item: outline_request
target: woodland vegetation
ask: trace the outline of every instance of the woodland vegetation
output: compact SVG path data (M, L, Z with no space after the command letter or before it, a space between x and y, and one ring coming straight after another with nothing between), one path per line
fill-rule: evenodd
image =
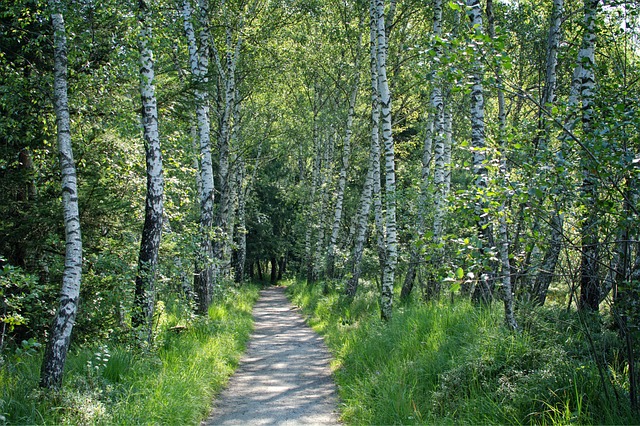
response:
M640 170L640 10L636 1L623 0L140 0L11 0L0 4L0 421L8 423L197 423L206 416L211 399L232 371L251 329L250 309L258 294L254 282L289 280L291 298L304 308L336 356L336 371L346 423L638 423L640 371L640 223L638 213Z

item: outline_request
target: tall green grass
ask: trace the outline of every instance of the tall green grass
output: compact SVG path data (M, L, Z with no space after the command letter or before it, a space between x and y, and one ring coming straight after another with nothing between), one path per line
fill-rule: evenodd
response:
M170 309L165 309L160 318L157 347L150 350L133 349L123 344L105 344L90 348L74 348L67 361L64 385L60 392L51 393L40 390L37 385L41 358L37 356L4 359L0 369L0 424L153 424L174 425L197 424L208 415L213 397L220 391L235 368L244 349L252 328L251 309L258 296L258 287L245 286L237 290L231 288L211 306L208 319L191 319L181 333L170 329L182 320L174 315Z
M515 335L503 327L501 307L477 308L464 299L455 302L443 301L427 304L415 301L395 308L393 320L387 324L380 322L376 288L364 287L351 304L336 293L322 295L322 284L308 285L303 282L290 282L289 293L292 301L303 308L312 326L321 333L335 356L335 375L342 402L342 420L348 424L636 424L640 419L634 416L626 402L624 374L615 375L613 364L608 365L607 379L603 385L584 333L589 332L599 356L608 360L614 360L619 342L615 335L597 326L585 326L575 313L545 308L529 309L519 317L523 330Z

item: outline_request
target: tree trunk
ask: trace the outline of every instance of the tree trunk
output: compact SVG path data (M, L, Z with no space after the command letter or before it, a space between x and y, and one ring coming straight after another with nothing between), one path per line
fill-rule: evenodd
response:
M317 114L314 113L313 141L314 147L314 153L312 173L311 186L309 197L309 207L307 211L307 227L305 233L305 258L307 282L315 282L314 272L315 268L314 261L315 257L313 252L312 241L314 227L312 224L316 223L317 205L317 197L318 187L320 183L321 163L321 159L320 140L318 132L317 118Z
M164 184L162 159L158 129L158 116L154 82L154 67L150 45L152 40L149 5L143 0L139 0L139 18L141 27L140 40L140 89L142 105L142 119L146 158L147 180L147 187L145 209L145 217L141 241L138 265L138 273L135 283L135 302L136 306L132 318L133 327L142 327L146 333L148 343L152 341L152 326L155 303L155 282L163 220L163 190Z
M498 242L501 264L501 273L502 295L505 313L505 323L508 328L515 331L518 327L515 317L514 308L514 298L511 280L511 269L509 255L509 250L510 244L508 236L507 219L507 211L508 195L505 195L498 212L499 217L498 234ZM499 61L495 66L495 71L498 99L498 121L499 125L498 134L498 142L500 150L499 180L502 188L507 192L509 185L507 174L506 149L506 109L504 92L502 88L503 82L502 70ZM486 7L486 11L489 35L492 40L496 39L495 26L495 18L493 12L493 0L487 0Z
M67 88L67 45L65 25L59 0L51 0L50 5L54 36L54 108L56 116L57 136L61 171L63 216L64 220L66 245L65 260L58 311L53 321L41 368L40 387L59 389L62 384L62 377L72 331L77 312L82 269L82 241L81 237L76 172L71 143L70 122Z
M379 143L379 118L380 114L378 90L377 59L377 23L373 16L373 3L370 7L371 18L370 23L369 54L371 98L371 140L367 173L361 196L358 213L356 220L355 241L352 257L352 272L345 288L345 294L350 298L355 297L361 273L361 264L371 206L373 201L372 196L375 185L374 179L377 178L378 195L380 186L379 165L380 152ZM379 171L375 173L376 166Z
M353 86L350 96L345 132L343 143L342 163L339 176L335 207L331 233L327 252L326 267L326 275L329 280L334 279L335 257L335 252L340 226L342 216L344 196L351 152L351 140L353 131L352 128L359 81L359 46L356 55L354 68L355 72ZM362 43L359 39L358 46Z
M246 253L246 196L247 191L244 185L244 182L246 170L244 159L239 156L238 161L237 183L236 184L238 189L237 228L234 234L236 238L236 245L235 282L239 283L244 281L245 275Z
M580 309L598 311L600 299L599 266L599 216L596 208L597 192L597 178L593 171L594 166L586 151L582 156L583 179L581 191L586 210L586 214L581 226L581 239L580 296L578 305ZM594 53L596 34L596 25L598 0L586 0L584 7L584 14L585 28L579 56L581 71L579 78L581 82L580 91L582 102L582 127L585 140L585 144L588 148L593 146L596 138L593 130L595 86L595 62Z
M199 36L200 42L200 49L198 49L195 33L191 20L192 14L189 0L184 0L182 9L184 24L184 28L188 43L191 71L196 85L195 96L197 127L200 146L200 178L202 189L200 204L200 248L196 256L196 267L194 273L194 288L197 298L199 314L205 315L212 300L214 283L217 279L217 270L213 254L212 236L214 220L214 185L210 138L209 98L206 86L208 79L209 44L208 17L206 0L200 0L198 11L201 28Z
M231 135L235 126L236 110L236 68L239 60L242 38L239 36L234 48L231 26L226 25L226 65L224 71L219 64L219 69L224 85L224 103L220 117L218 141L219 161L218 173L220 190L220 199L218 213L216 217L216 228L219 234L214 245L214 257L219 260L223 269L227 270L230 263L230 236L228 232L228 225L230 221L231 197L232 192L229 168Z
M385 163L385 204L386 208L385 223L386 230L384 275L381 292L381 316L383 320L389 321L392 315L393 293L394 282L397 259L396 210L395 175L395 164L394 143L392 135L391 98L387 77L386 64L387 41L385 31L384 8L384 0L375 0L377 15L377 36L378 44L377 57L378 85L380 100L382 137L384 145Z
M551 239L533 286L533 292L532 297L534 302L542 306L545 302L548 289L555 274L555 270L562 247L562 232L563 222L556 202L551 218ZM560 32L564 6L564 0L554 0L552 11L547 44L547 57L545 81L545 85L541 104L543 108L550 108L555 102L555 91L557 83L557 58L561 32ZM548 137L550 130L546 120L541 112L541 136L539 146L539 150L546 150Z
M484 194L488 184L488 171L485 163L486 159L483 81L484 70L481 59L480 45L476 45L477 52L473 62L471 97L470 95L473 159L473 170L476 177L475 186L480 199L475 202L474 212L478 218L477 222L478 236L482 245L481 251L484 257L488 259L490 250L494 245L492 231L488 216L485 212L487 205ZM488 303L492 300L493 286L493 270L485 266L478 272L478 280L472 297L475 302ZM479 37L483 32L482 13L479 0L467 0L468 13L474 33Z
M326 223L325 214L329 200L329 190L328 190L330 178L333 153L334 140L335 134L328 136L328 143L324 144L323 158L324 170L321 170L321 175L319 187L321 193L319 199L319 208L317 218L317 229L318 229L313 263L312 282L317 281L320 277L322 273L323 263L323 256L326 239Z
M277 275L278 268L278 264L277 260L275 256L274 256L270 258L271 271L270 274L270 280L271 284L275 284L277 280L278 274Z

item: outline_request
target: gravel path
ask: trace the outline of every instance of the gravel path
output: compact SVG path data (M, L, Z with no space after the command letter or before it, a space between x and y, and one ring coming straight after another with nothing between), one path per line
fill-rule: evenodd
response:
M262 291L253 311L254 321L254 331L237 371L214 405L213 414L202 425L339 425L337 410L337 395L329 367L330 356L321 337L308 327L286 298L282 287L270 287Z

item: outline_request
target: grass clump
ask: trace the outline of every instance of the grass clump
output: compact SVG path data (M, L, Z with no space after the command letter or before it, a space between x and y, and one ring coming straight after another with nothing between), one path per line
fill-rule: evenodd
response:
M357 297L351 303L336 293L322 295L322 284L309 285L304 282L292 282L288 289L292 301L303 308L312 326L323 335L335 358L335 375L343 405L341 418L348 424L632 424L639 422L630 410L625 394L624 374L617 372L614 361L621 345L614 333L578 317L577 313L553 308L523 308L519 320L523 330L514 334L503 327L503 314L499 305L482 308L473 306L468 300L442 301L427 304L416 301L395 307L393 320L386 324L379 319L378 294L373 286L361 288ZM594 360L594 350L601 359L610 361L603 369Z
M249 285L236 289L230 288L213 303L208 318L192 318L185 322L174 316L169 308L161 314L155 347L143 350L123 343L106 343L90 348L73 348L68 358L63 387L58 393L48 393L38 388L39 371L41 358L38 354L18 359L9 355L4 358L0 367L0 424L197 424L208 415L213 397L220 391L236 367L252 330L251 309L258 296L259 287ZM181 321L186 326L178 332L170 328Z

